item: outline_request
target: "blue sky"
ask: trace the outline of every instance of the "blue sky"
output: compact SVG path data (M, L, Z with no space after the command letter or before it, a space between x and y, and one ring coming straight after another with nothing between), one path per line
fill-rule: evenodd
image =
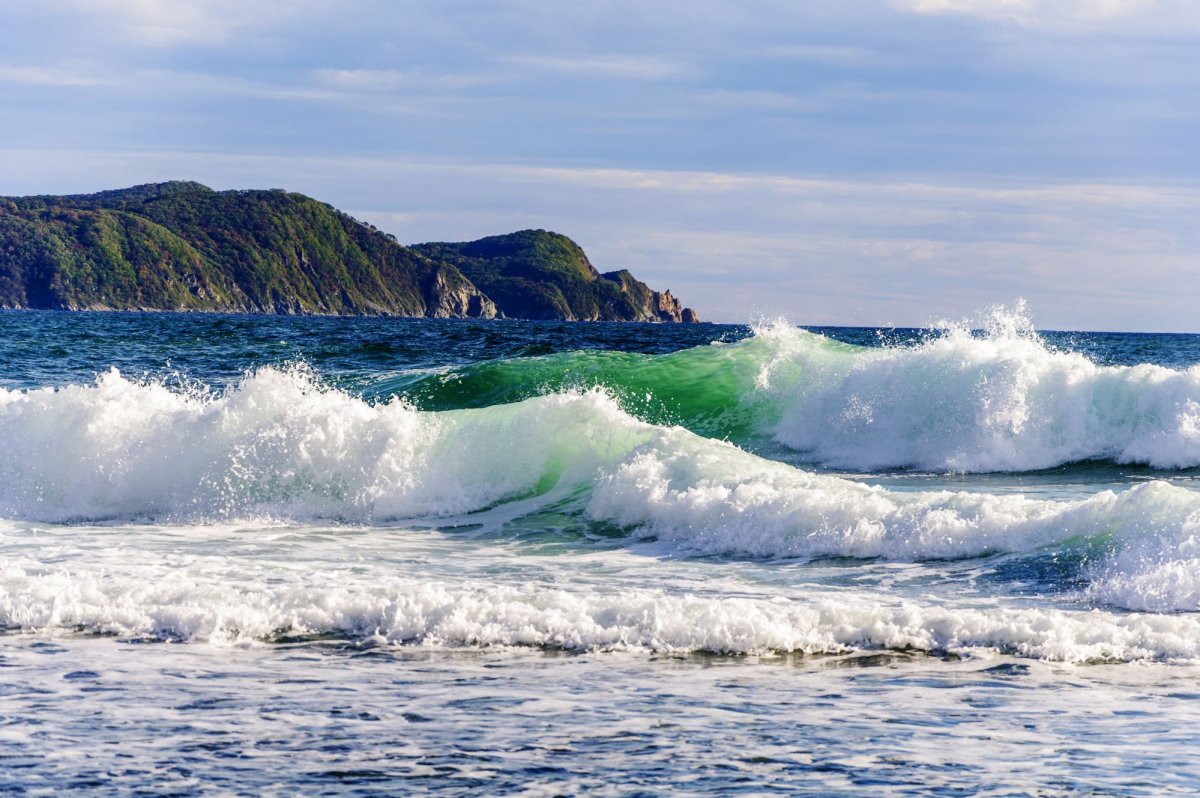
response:
M553 228L578 240L601 269L627 267L657 288L670 288L706 318L730 322L778 316L809 324L917 324L962 317L1023 296L1041 327L1200 331L1200 4L1187 0L842 0L838 2L514 2L338 0L46 0L0 6L0 194L81 192L164 179L197 179L216 188L281 187L314 195L411 241L460 240L527 227Z

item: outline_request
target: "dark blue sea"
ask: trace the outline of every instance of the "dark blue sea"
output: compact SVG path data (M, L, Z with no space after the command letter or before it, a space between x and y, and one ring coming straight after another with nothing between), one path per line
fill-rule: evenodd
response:
M938 796L1195 795L1200 785L1200 336L1036 331L1020 310L993 310L975 321L920 330L711 325L673 325L0 311L0 793L19 795L933 795Z

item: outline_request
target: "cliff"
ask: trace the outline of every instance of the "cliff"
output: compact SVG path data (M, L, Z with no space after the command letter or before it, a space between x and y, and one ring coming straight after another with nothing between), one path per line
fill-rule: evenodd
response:
M463 244L401 245L392 237L310 197L280 190L214 191L196 182L169 182L85 195L0 198L0 307L23 308L143 310L191 310L304 314L355 314L448 317L498 317L682 321L686 313L669 294L653 292L624 272L599 276L576 244L558 234L530 231Z

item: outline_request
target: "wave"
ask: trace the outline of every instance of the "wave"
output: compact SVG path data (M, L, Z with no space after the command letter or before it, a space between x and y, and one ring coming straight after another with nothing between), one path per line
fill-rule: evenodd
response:
M264 368L224 392L174 391L159 383L130 381L111 369L93 384L24 391L0 391L0 516L53 522L173 519L199 520L256 516L292 519L330 519L369 523L381 519L452 515L586 481L599 465L617 459L654 433L653 427L631 419L601 395L559 395L480 411L418 412L400 400L373 404L321 384L306 370Z
M682 553L770 558L850 557L910 561L1035 552L1050 546L1081 545L1090 600L1122 607L1153 610L1200 609L1200 551L1200 493L1156 481L1118 493L1104 491L1079 501L1051 501L982 493L892 491L763 459L727 443L635 419L604 392L562 393L476 410L422 412L399 400L375 403L321 385L305 370L262 369L224 392L173 391L160 384L130 381L111 370L93 384L27 391L0 391L0 517L35 521L200 522L255 517L373 524L418 519L510 519L556 505L578 518L622 527L632 539L654 538Z
M1128 661L1200 662L1200 617L1006 608L952 608L906 602L884 603L856 593L824 593L802 599L711 597L640 589L611 593L579 592L540 586L464 586L435 581L356 585L307 573L304 584L254 586L208 577L141 578L103 573L43 572L36 564L11 564L0 571L0 628L54 635L85 633L226 645L325 636L353 641L438 647L534 646L572 650L685 652L838 654L875 649L912 650L938 654L983 655L997 653L1067 662Z
M479 406L577 387L606 386L630 412L656 423L678 423L706 436L746 442L754 435L766 435L822 466L859 470L898 468L963 472L1029 471L1089 460L1108 460L1171 469L1200 467L1200 367L1178 370L1153 365L1099 366L1080 353L1051 349L1034 331L1022 308L993 310L978 334L969 324L945 325L914 345L859 348L780 323L758 327L751 338L732 344L716 344L661 356L588 352L478 364L418 381L405 389L417 404L434 408Z
M409 374L385 380L371 387L371 395L382 398L396 393L422 409L438 410L488 407L556 393L601 388L629 412L646 421L660 425L680 424L707 437L744 439L755 432L770 409L754 401L755 382L771 355L769 347L753 339L730 345L718 343L661 355L613 351L582 351L481 362L431 374Z
M899 492L804 470L760 458L731 446L680 433L669 445L647 444L597 478L587 510L590 516L629 527L635 536L654 538L695 554L805 559L839 557L909 561L961 559L992 555L1077 550L1079 577L1087 584L1079 598L1098 605L1157 612L1200 610L1200 493L1159 481L1143 483L1121 492L1106 490L1077 501L1036 500L1020 496L951 491Z
M858 350L850 357L813 362L805 353L812 345L801 336L783 336L798 355L779 358L786 366L782 375L765 374L762 383L782 398L781 414L772 432L779 442L811 453L825 464L857 468L901 467L972 472L1037 470L1085 460L1105 459L1172 469L1200 466L1200 367L1181 371L1153 365L1099 366L1080 353L1056 351L1045 344L1024 315L996 310L979 337L960 324L916 346Z

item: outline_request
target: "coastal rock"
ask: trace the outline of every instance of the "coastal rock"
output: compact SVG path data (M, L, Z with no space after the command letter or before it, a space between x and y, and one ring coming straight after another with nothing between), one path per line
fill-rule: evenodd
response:
M636 316L628 320L647 322L684 322L695 323L700 321L698 315L689 308L683 308L669 290L662 292L653 291L644 283L638 280L626 269L602 274L603 278L618 285L622 293L628 295L632 304L636 311Z
M653 298L652 309L658 321L681 323L679 322L695 323L699 322L699 316L690 308L684 308L678 300L668 291L660 292L653 292Z
M425 307L425 315L434 318L477 318L490 319L498 317L495 303L480 291L456 269L447 266L438 268L423 288Z

